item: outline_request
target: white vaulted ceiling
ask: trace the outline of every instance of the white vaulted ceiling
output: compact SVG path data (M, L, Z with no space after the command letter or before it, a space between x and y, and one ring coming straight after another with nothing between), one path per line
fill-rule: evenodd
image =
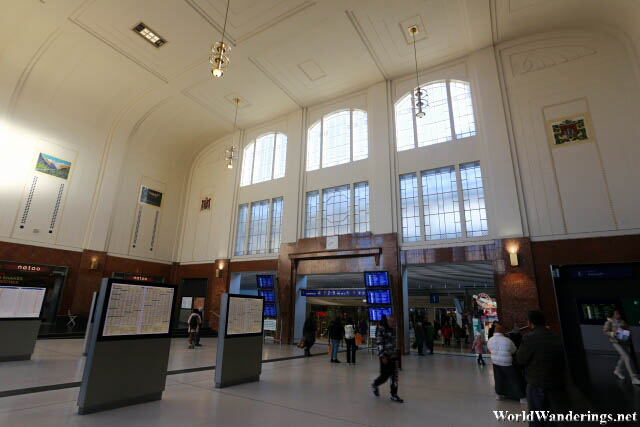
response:
M53 134L74 135L74 144L102 145L124 114L137 114L130 144L136 145L136 151L150 149L172 161L187 163L200 148L232 131L234 111L233 97L242 98L237 123L242 129L380 82L409 74L414 68L412 47L406 28L414 23L422 30L416 44L421 69L460 57L485 46L535 32L589 26L597 22L620 29L635 43L640 39L635 23L640 15L640 1L623 0L231 0L227 37L232 48L230 69L221 80L211 77L208 56L211 43L220 39L227 0L0 0L0 110L14 122L37 126ZM157 49L131 30L141 20L169 42Z

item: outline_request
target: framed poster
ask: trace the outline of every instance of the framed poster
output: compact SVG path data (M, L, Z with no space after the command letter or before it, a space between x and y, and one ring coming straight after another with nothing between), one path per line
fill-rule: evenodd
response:
M263 311L264 301L263 297L234 294L229 294L228 299L225 332L225 338L241 336L263 335Z
M48 154L40 152L37 159L35 171L49 175L66 180L69 178L72 163L70 161L64 160Z
M162 192L155 190L143 185L141 189L140 199L140 203L150 205L156 207L161 207L161 205L163 194Z
M557 119L547 120L547 132L549 136L549 141L552 148L556 148L581 143L585 143L593 141L594 137L590 115L587 111L576 115L561 117Z

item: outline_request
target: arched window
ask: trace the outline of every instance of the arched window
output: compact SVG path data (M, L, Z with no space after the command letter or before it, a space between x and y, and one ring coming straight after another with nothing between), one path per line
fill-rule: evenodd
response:
M279 133L269 133L258 138L246 146L243 153L241 180L241 186L245 186L274 179L285 177L286 159L287 139L286 135Z
M330 113L310 127L308 131L306 170L310 171L368 158L368 128L367 113L361 110L350 109Z
M409 93L400 99L395 106L395 118L397 150L402 151L434 144L470 137L476 134L474 115L470 87L470 83L454 80L431 82L423 88L427 94L428 106L423 110L425 114L423 118L416 118L413 94Z

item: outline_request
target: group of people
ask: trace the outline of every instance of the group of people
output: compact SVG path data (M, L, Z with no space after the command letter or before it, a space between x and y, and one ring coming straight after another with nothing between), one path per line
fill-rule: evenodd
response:
M341 363L338 357L338 352L343 339L346 343L347 361L348 365L355 365L356 361L356 353L359 344L358 340L363 340L367 327L366 322L361 321L359 325L350 318L345 315L344 324L339 316L332 320L329 325L328 331L330 350L330 359L331 363ZM305 321L303 327L303 338L302 342L306 357L311 357L310 349L315 344L317 325L315 314L313 311Z
M425 355L424 350L425 346L429 350L429 354L433 354L434 346L434 340L436 332L434 327L430 321L426 321L421 317L417 317L414 323L415 345L417 348L419 355Z

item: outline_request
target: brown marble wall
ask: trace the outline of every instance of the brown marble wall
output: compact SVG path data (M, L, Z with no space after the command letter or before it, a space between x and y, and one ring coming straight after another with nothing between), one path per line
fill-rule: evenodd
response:
M175 282L179 287L183 279L198 278L204 278L208 280L208 293L204 310L204 318L209 321L209 325L215 330L217 330L220 311L221 294L228 292L230 280L230 263L228 259L219 259L212 263L181 265L175 265L174 270ZM219 273L215 272L219 269Z
M259 260L239 261L235 261L230 263L230 273L247 272L272 271L278 271L278 259L272 259L270 260Z
M279 295L280 307L279 320L282 324L282 339L284 343L292 344L295 313L295 287L297 275L374 271L389 271L394 303L394 313L403 313L401 279L397 234L393 233L376 235L368 234L343 235L339 236L338 251L326 251L326 237L301 239L294 243L282 244L278 265ZM403 330L403 316L397 316L398 330ZM400 349L403 344L403 336L399 335L399 342ZM376 252L377 256L364 254Z
M535 273L537 278L540 303L548 323L556 332L560 333L560 321L558 317L558 312L550 266L557 265L636 262L640 262L640 235L630 235L626 236L618 236L533 242L532 249Z

